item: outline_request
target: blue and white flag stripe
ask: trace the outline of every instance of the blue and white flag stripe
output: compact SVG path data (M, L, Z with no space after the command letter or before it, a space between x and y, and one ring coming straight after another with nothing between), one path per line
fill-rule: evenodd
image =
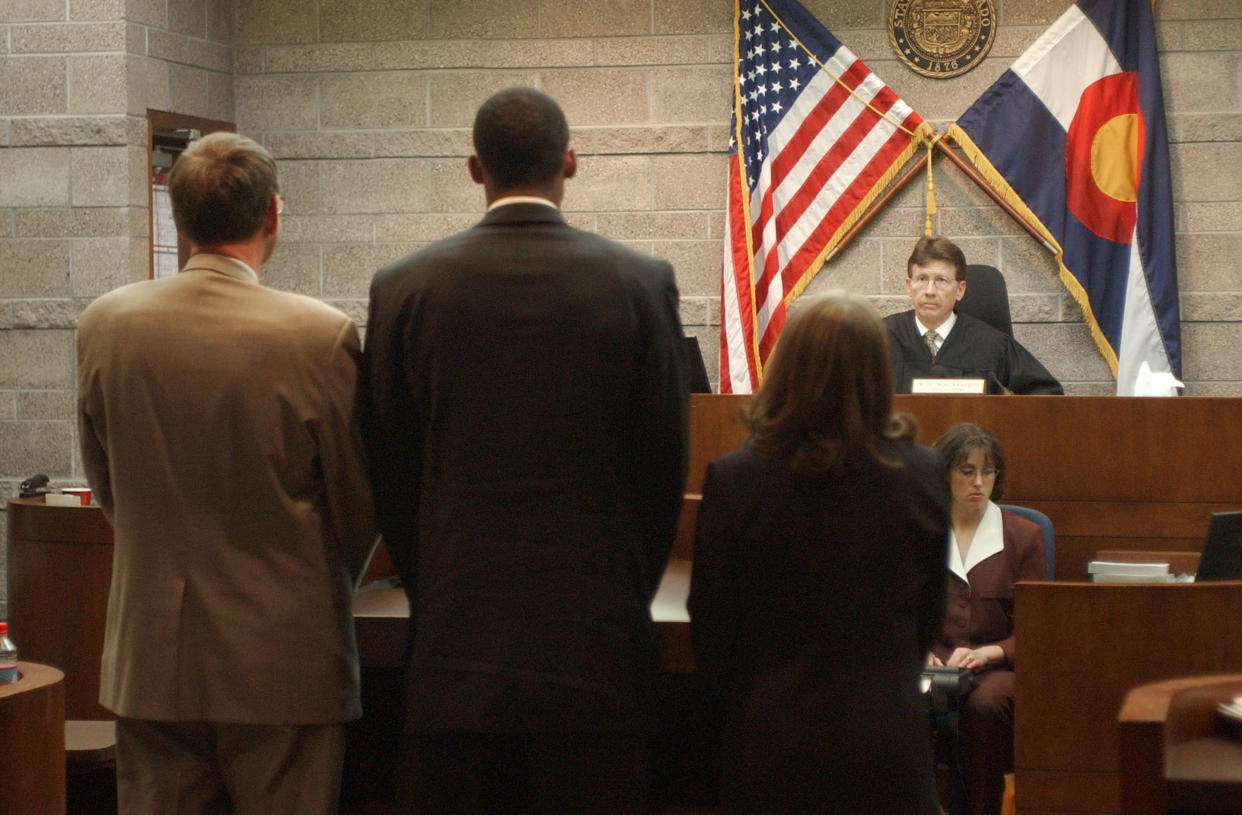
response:
M950 134L993 186L1057 247L1062 281L1080 304L1101 352L1117 377L1117 394L1132 394L1144 363L1153 371L1181 376L1180 332L1167 138L1152 18L1148 0L1080 0L1060 17L950 129Z

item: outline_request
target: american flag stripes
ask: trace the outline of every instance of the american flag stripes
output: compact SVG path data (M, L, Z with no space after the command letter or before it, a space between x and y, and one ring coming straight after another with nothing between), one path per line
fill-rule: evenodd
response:
M784 324L787 305L805 288L844 234L932 132L930 127L795 0L739 0L735 14L735 87L729 165L721 307L720 392L749 393L758 386L766 360Z

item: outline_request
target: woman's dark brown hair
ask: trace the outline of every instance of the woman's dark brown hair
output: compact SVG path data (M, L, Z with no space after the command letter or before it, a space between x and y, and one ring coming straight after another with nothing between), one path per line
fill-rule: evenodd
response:
M945 430L935 442L933 448L945 459L947 467L946 473L964 463L969 456L976 451L982 451L986 465L995 467L997 472L991 495L993 501L1002 498L1005 473L1005 463L1003 451L997 439L990 431L978 424L964 422L955 424Z
M753 447L764 456L788 460L794 470L808 474L854 468L871 460L897 466L889 454L896 439L912 441L917 431L912 416L892 414L893 376L890 352L880 317L863 298L843 291L835 291L800 305L793 311L765 371L765 378L747 413Z

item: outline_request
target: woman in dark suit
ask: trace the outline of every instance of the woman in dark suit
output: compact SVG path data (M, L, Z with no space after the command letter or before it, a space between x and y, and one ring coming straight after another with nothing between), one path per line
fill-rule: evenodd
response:
M1046 558L1042 534L1037 524L1000 508L991 500L1002 496L1005 465L1003 451L995 436L977 424L959 423L946 430L933 445L947 463L951 502L952 528L948 557L949 570L945 624L929 656L929 663L963 667L975 672L976 686L960 705L958 721L958 753L970 815L997 815L1001 810L1005 773L1013 766L1014 659L1013 588L1018 580L1045 580Z
M719 692L724 714L721 800L727 811L741 813L811 812L931 815L937 811L926 701L917 687L922 661L939 629L944 606L948 500L942 459L914 443L915 427L910 417L892 415L892 362L879 316L858 296L837 292L797 307L784 331L748 412L749 444L708 464L697 528L689 607L698 668Z

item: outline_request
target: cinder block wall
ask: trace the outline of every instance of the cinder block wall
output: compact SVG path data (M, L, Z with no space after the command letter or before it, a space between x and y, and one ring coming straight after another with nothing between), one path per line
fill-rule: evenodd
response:
M80 310L96 296L149 274L149 234L146 112L148 108L224 120L233 120L232 3L183 0L0 0L0 502L16 495L19 481L37 472L48 473L54 486L84 483L78 460L75 419L74 331ZM7 588L0 545L0 619L4 618ZM7 539L7 514L0 512L0 535Z
M0 499L12 495L20 478L44 470L58 483L81 482L73 417L73 330L80 308L103 291L148 274L145 110L150 108L231 121L266 144L279 159L287 206L281 245L263 275L268 284L326 299L363 321L369 277L380 265L479 219L483 197L464 172L473 111L490 92L512 84L535 84L559 98L570 119L581 172L568 186L565 207L570 221L671 260L678 272L686 329L700 337L711 378L715 379L724 174L732 76L732 1L723 0L0 0ZM1232 0L1158 0L1155 12L1170 131L1186 378L1191 395L1242 395L1242 22L1242 6ZM942 159L936 161L937 231L959 240L972 261L994 263L1007 274L1018 335L1074 393L1111 393L1113 385L1073 302L1057 283L1049 257L960 173ZM946 128L1069 4L1069 0L998 0L998 34L989 58L971 73L947 81L920 77L896 61L885 30L887 0L803 0L807 7L940 131ZM915 182L820 274L808 291L842 287L865 293L886 313L904 308L904 262L923 225L923 188Z

